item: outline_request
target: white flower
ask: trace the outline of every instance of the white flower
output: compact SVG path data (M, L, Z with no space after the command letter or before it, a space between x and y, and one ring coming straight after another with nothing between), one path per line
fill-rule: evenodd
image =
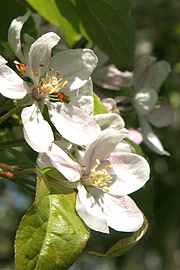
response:
M156 58L148 56L146 56L139 59L136 63L134 71L134 89L135 93L134 98L134 105L138 113L139 121L143 138L144 143L151 149L155 152L162 155L170 155L163 147L159 139L155 134L152 129L149 123L150 116L157 102L158 98L157 92L164 81L165 81L171 70L170 65L165 61L156 61ZM159 112L161 115L161 120L159 122L159 126L163 126L160 123L162 119L169 118L168 114L164 112L163 118L160 110ZM158 116L158 110L157 108L156 113ZM163 104L159 105L163 107Z
M57 34L51 32L45 34L36 40L31 46L28 54L27 65L16 62L18 68L25 76L30 78L32 83L29 87L15 72L6 65L7 62L1 55L0 60L0 90L3 96L13 99L22 99L28 94L32 96L33 100L33 104L23 109L21 114L23 125L25 139L35 151L42 152L46 152L54 139L52 130L48 122L43 118L42 113L45 105L47 106L50 119L59 133L66 139L75 144L86 145L95 137L100 133L100 128L92 118L86 113L92 114L93 108L93 102L92 93L86 97L87 88L91 90L91 85L90 76L97 63L97 58L91 49L74 49L61 52L51 58L51 49L59 42L60 38ZM20 33L23 23L28 19L27 13L24 17L20 17L13 21L9 29L9 41L15 52L20 59L26 59L21 50ZM81 109L81 105L84 110Z
M143 225L143 215L134 202L127 194L129 194L141 188L149 178L149 166L147 162L143 157L130 153L113 154L113 150L116 152L116 147L126 134L123 129L120 131L112 131L108 130L102 131L100 135L97 138L87 145L86 150L81 152L76 158L78 157L78 163L74 161L59 147L54 142L52 145L51 150L45 154L41 154L38 161L41 168L47 167L54 167L70 181L73 182L80 180L77 187L78 191L76 202L76 209L78 214L91 229L109 234L109 230L108 226L118 231L124 231L129 232L138 230Z
M136 63L134 69L134 74L127 71L123 72L119 71L114 65L103 65L98 68L96 68L96 72L94 72L93 77L96 83L102 87L114 90L120 90L128 88L133 88L134 92L134 96L132 100L135 109L136 109L138 116L144 143L152 150L157 153L163 155L170 155L163 147L159 139L155 134L150 126L149 122L154 125L160 127L169 125L174 120L174 114L172 110L168 105L164 105L163 103L159 103L159 109L155 108L155 106L158 100L158 91L163 82L165 81L171 70L169 63L165 61L156 61L155 57L148 56L144 56L139 59ZM154 120L155 118L160 120Z

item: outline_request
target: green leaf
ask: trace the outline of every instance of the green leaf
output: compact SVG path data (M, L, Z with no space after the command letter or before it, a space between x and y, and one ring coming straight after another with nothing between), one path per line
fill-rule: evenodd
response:
M14 18L24 15L27 11L27 9L20 3L14 0L1 0L0 17L0 40L5 41L7 40L8 30L10 24ZM27 23L24 30L30 35L31 35L35 36L36 34L34 21L33 20L31 16Z
M80 37L79 30L79 18L76 12L76 10L74 6L70 0L37 0L27 0L27 2L49 22L59 27L68 46L71 47L78 41Z
M86 244L89 237L89 233L81 220L77 215L75 209L75 205L76 193L71 188L62 188L54 183L53 189L50 187L51 179L44 175L38 178L36 197L35 201L32 207L30 208L22 219L17 232L15 245L16 259L16 270L61 270L68 269L77 258Z
M132 19L130 14L130 10L131 0L100 0L96 1L92 0L76 0L77 6L77 10L82 21L82 23L88 35L94 43L96 45L105 53L109 56L114 64L121 70L132 69L134 57L134 28Z
M143 237L147 230L148 226L148 222L146 218L144 216L144 222L141 228L137 231L133 233L130 237L122 239L119 241L114 245L104 254L102 254L91 251L88 252L89 254L94 255L100 257L114 257L119 256L126 252L135 245L136 245L139 240Z
M107 113L107 110L100 100L98 96L95 94L94 95L94 115L99 114Z

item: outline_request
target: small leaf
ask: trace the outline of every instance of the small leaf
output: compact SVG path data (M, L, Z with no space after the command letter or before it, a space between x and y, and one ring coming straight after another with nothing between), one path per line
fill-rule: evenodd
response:
M134 28L131 16L130 11L131 0L100 0L96 1L92 0L76 0L78 13L82 21L82 23L88 35L94 43L96 45L105 53L109 56L114 64L121 70L132 69L134 57Z
M98 96L94 94L94 115L99 114L107 113L107 110L100 100Z
M77 215L75 209L75 204L76 194L73 189L67 188L64 194L64 188L61 190L60 186L54 186L53 189L49 187L49 183L53 181L45 175L38 177L36 197L35 201L32 207L30 208L22 219L17 232L15 245L16 259L16 270L51 270L49 269L63 270L68 269L77 258L86 244L89 237L89 233L80 219Z
M100 257L114 257L119 256L126 252L135 245L137 244L137 243L143 236L146 232L148 227L148 222L144 216L144 222L141 228L137 231L133 233L130 237L122 239L119 241L114 245L104 254L102 254L91 251L88 252L89 254L94 255Z
M77 14L76 15L76 10L74 6L70 0L38 0L40 1L34 0L27 0L27 2L49 22L59 27L68 46L71 47L78 41L80 37L79 30L79 18Z

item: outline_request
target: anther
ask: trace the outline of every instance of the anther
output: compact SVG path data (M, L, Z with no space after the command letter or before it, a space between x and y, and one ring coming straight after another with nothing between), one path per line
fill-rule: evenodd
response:
M63 103L63 102L62 98L58 98L58 101L62 103Z
M56 75L57 77L61 74L60 73L59 71L56 71Z
M68 80L66 80L62 83L62 87L66 87L66 86L68 82Z
M37 87L39 90L41 87L41 85L38 84Z
M37 72L35 72L36 76L39 76L39 73Z
M43 93L46 95L47 94L45 90L43 90Z
M49 68L49 71L53 71L53 68Z
M16 61L14 61L15 64L19 71L23 72L21 73L26 73L26 67L23 63L19 63Z
M64 95L60 93L57 93L57 95L61 98L63 98Z
M44 65L42 64L38 65L41 67L44 67Z

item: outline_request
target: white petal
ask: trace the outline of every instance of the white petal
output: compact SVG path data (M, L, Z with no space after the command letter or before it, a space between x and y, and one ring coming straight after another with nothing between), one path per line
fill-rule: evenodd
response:
M109 229L107 225L105 217L102 212L101 208L99 205L98 201L95 200L93 196L91 196L91 194L87 192L85 188L82 185L78 187L78 193L76 199L76 210L78 214L91 229L105 233L109 233Z
M141 212L138 208L135 203L130 197L126 196L113 196L107 193L104 193L104 197L100 202L99 200L100 205L103 204L104 209L104 213L106 216L107 223L109 227L113 228L115 230L125 232L133 232L138 230L142 225L144 220L143 216Z
M46 153L54 167L61 173L63 174L65 178L72 182L79 180L81 176L81 173L80 168L77 162L73 161L62 149L55 144L53 143L50 150Z
M144 56L138 60L135 66L135 70L134 79L135 90L138 90L145 87L153 88L156 90L158 90L162 84L164 82L171 71L171 69L169 63L165 61L156 61L156 58L149 56Z
M80 88L79 89L78 94L82 96L89 96L93 97L93 85L92 80L93 79L89 78L86 84L85 84Z
M126 141L122 141L118 143L115 148L111 154L111 156L114 155L119 155L123 153L131 153L135 152L134 148L127 142Z
M158 99L158 97L157 93L154 89L150 88L143 88L139 91L138 91L134 97L134 105L139 113L140 114L144 116L149 114L152 110L156 103Z
M122 72L117 69L114 65L107 65L96 69L92 76L95 83L99 85L104 88L115 90L119 90L122 88L130 87L132 83L132 73L128 71Z
M23 16L17 17L17 18L13 20L9 28L8 33L8 41L11 47L18 58L24 63L26 62L26 60L22 52L21 42L20 38L21 30L24 24L28 19L30 15L30 12L28 12Z
M10 68L6 65L5 66L6 61L2 56L0 59L0 93L4 96L11 99L21 99L25 97L29 90L25 82Z
M118 129L116 130L124 128L125 123L124 122L124 121L121 116L115 113L106 113L102 114L98 114L94 116L95 121L99 124L102 130L109 129Z
M94 111L94 101L93 97L89 96L78 96L74 98L73 98L71 102L69 104L73 105L73 106L77 107L87 113L87 114L92 116Z
M119 155L114 155L101 162L101 164L100 168L103 167L103 168L107 165L111 165L112 169L108 171L112 177L111 182L108 186L110 189L110 194L117 195L124 195L129 194L139 189L148 181L150 173L150 168L148 162L142 157L138 155L131 153L123 153Z
M7 63L8 63L0 54L0 69L2 65L3 66Z
M84 159L84 164L86 168L86 172L90 172L89 171L96 163L96 159L102 160L109 156L111 153L115 148L118 143L119 142L127 135L123 133L123 130L118 131L116 130L105 130L101 132L101 133L98 137L87 145L85 154Z
M74 90L79 88L83 86L86 83L94 69L97 63L97 58L93 51L89 49L70 49L72 50L67 50L59 53L54 56L51 60L50 65L54 70L54 75L56 70L60 71L60 75L64 80L68 80L68 83L66 87L70 89L70 90Z
M162 155L166 155L169 156L170 154L165 150L164 149L160 141L153 131L151 127L145 117L143 117L139 116L139 120L141 128L141 132L143 136L143 140L144 142L150 149L158 154Z
M50 119L60 134L66 139L75 144L84 145L86 145L92 140L99 135L100 131L100 128L93 119L89 116L83 111L76 107L72 106L73 105L62 103L64 104L54 103L48 103L48 104Z
M32 106L24 108L22 111L21 116L23 124L24 134L25 139L27 142L35 151L40 152L47 152L51 144L54 140L53 132L52 131L50 126L47 121L44 120L39 108L38 107L36 103L35 102Z
M151 124L156 127L164 127L168 126L174 122L175 117L175 113L169 104L163 103L164 102L159 102L157 108L154 108L148 116L148 119Z
M40 77L46 70L47 70L51 56L51 51L54 46L59 42L60 38L58 35L52 32L50 32L43 35L39 38L31 45L29 53L29 57L26 71L29 77L32 77L31 71L32 72L35 74L35 72L38 72ZM40 67L39 64L44 65L44 67Z
M36 161L38 166L41 170L48 167L53 167L53 163L52 165L50 158L44 153L40 153L42 154L39 154L37 159Z

